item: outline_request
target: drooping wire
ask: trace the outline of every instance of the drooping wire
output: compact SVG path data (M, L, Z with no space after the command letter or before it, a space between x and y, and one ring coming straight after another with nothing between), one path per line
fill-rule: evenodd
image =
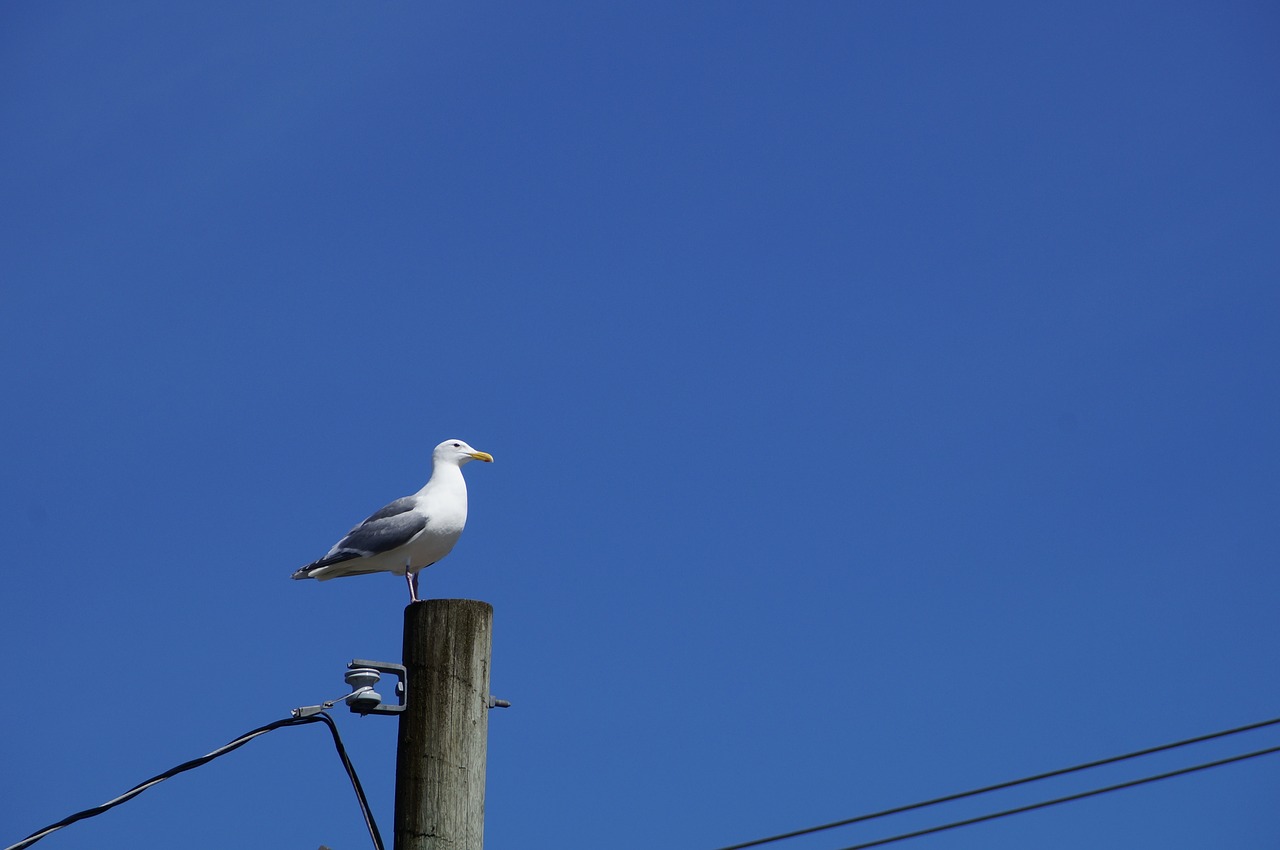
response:
M328 714L322 712L314 716L327 724L331 733L335 747L351 782L372 840L376 850L384 850L383 841L373 816L364 791L354 767L349 758L340 737L336 724Z
M23 850L50 834L75 822L99 815L134 798L149 788L167 779L205 764L242 746L257 737L282 727L304 725L321 721L328 725L340 758L353 786L376 850L384 850L382 840L372 816L368 803L353 766L348 757L335 724L327 714L318 713L310 716L287 718L270 723L250 731L205 755L178 765L135 786L119 796L100 805L75 813L34 833L4 850Z
M1280 745L1175 770L1168 772L1013 808L858 844L843 848L840 850L865 850L913 838L945 831L1078 800L1229 764L1280 752Z
M1142 749L1116 756L1100 759L969 790L883 810L722 847L717 850L740 850L880 818L992 792L1161 752L1279 724L1280 717L1275 718Z

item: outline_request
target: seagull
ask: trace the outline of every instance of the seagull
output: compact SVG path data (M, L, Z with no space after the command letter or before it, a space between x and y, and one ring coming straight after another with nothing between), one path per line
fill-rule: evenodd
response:
M339 577L384 571L406 576L412 603L418 601L418 572L447 556L461 536L467 517L467 489L460 467L474 459L492 463L492 455L474 449L462 440L443 441L433 451L433 470L430 479L417 493L393 501L352 529L321 558L295 571L291 577L296 580L312 578L322 581Z

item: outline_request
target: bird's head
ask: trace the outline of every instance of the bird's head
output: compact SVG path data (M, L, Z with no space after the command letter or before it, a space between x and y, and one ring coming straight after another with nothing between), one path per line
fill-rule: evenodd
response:
M464 441L453 439L442 442L433 451L433 461L442 461L455 463L460 466L474 459L489 462L493 462L493 457L488 453L475 450Z

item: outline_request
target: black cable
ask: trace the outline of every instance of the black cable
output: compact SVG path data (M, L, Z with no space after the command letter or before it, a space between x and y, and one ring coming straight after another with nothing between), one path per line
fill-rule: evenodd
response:
M739 850L880 818L992 792L1165 751L1274 725L1280 724L1280 717L1147 748L1116 756L1096 760L982 787L840 820L719 848L717 850Z
M99 815L131 799L150 787L166 779L207 763L213 759L240 747L255 737L286 725L295 725L301 721L293 718L288 718L259 727L233 740L227 744L202 757L183 763L139 784L119 796L100 805L69 816L34 833L5 850L22 850L51 833L78 821ZM305 718L306 722L316 722L310 718Z
M353 765L349 759L335 723L327 713L322 712L314 716L326 723L332 735L335 747L350 779L376 850L384 850L383 842L366 797Z
M1160 774L1018 807L885 838L846 847L840 850L864 850L908 839L936 833L1082 799L1136 786L1280 752L1280 745L1215 761L1175 770Z
M325 722L329 727L340 757L356 792L364 816L377 850L384 850L383 844L357 776L343 746L335 724L327 714L319 713L311 716L286 718L264 725L242 735L223 746L201 757L182 763L135 786L121 795L98 806L76 813L33 833L5 850L23 850L50 834L75 822L99 815L131 799L156 784L179 774L203 765L244 745L254 738L279 728L321 722Z

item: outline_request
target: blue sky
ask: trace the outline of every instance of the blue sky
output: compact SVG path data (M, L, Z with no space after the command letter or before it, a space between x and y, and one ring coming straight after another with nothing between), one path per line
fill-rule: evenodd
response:
M392 576L297 584L288 578L366 514L426 481L431 446L458 436L497 459L467 467L472 515L459 548L422 578L428 596L484 599L496 607L492 689L515 706L491 717L487 826L489 847L711 848L1279 715L1276 524L1280 509L1280 97L1276 9L1264 2L1178 3L225 3L197 8L128 0L103 7L57 2L7 7L0 30L0 372L5 400L0 506L5 542L0 634L10 674L0 709L0 759L12 780L0 806L3 845L301 706L340 695L349 658L398 659L405 586ZM368 846L354 801L322 728L282 729L39 846ZM1277 756L904 845L935 848L1273 848L1280 839ZM1259 732L1245 740L965 807L776 845L819 850L1278 743ZM395 722L338 716L384 832L391 833Z

